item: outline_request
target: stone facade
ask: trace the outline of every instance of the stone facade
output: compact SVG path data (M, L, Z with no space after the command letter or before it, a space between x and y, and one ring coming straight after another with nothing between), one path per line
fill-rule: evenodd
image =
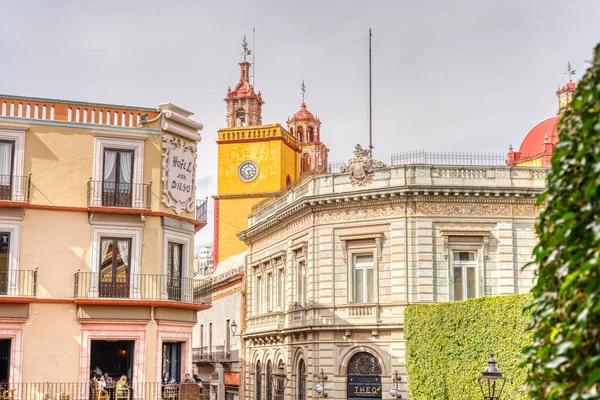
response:
M328 378L324 384L325 392L333 399L356 397L346 393L350 374L354 377L367 366L378 375L383 398L387 398L393 372L398 371L402 377L401 391L403 398L407 397L404 330L404 308L413 304L451 301L465 298L528 292L533 283L534 272L526 267L536 241L534 225L538 213L536 198L545 186L546 169L527 167L487 167L404 165L373 170L372 182L365 187L353 184L348 173L317 176L284 195L263 204L262 208L249 217L249 228L237 236L250 247L246 261L247 321L244 333L245 347L244 383L246 399L268 398L307 399L319 397L314 388L321 370Z

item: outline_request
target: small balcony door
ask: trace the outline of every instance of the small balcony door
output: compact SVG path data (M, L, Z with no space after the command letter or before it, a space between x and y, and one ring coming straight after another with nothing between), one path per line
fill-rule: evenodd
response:
M168 299L173 300L180 301L182 297L182 281L181 274L182 270L183 244L168 242L167 267L167 285Z
M99 293L100 297L123 298L128 298L130 291L130 261L131 239L113 238L101 238L101 248Z
M0 232L0 295L4 295L8 294L9 276L9 260L10 238L10 233Z
M0 200L12 200L12 192L13 178L12 174L14 151L14 141L0 141Z
M104 155L102 193L102 206L125 207L132 207L133 193L132 177L133 165L133 150L104 149Z

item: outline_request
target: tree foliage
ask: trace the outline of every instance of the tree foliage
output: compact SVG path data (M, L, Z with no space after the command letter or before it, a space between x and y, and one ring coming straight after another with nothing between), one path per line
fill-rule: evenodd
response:
M535 262L539 268L537 282L532 291L534 299L528 307L533 315L534 344L523 351L526 361L522 364L528 368L528 383L531 399L557 400L600 399L600 148L600 44L596 49L592 64L575 91L571 105L559 124L559 142L553 155L547 190L539 199L545 204L536 228L540 240L534 251Z
M411 400L434 400L481 399L482 395L476 379L486 366L490 353L494 352L500 369L507 378L503 399L519 400L528 398L524 391L526 371L518 367L522 347L532 344L532 332L524 332L531 320L531 314L523 312L523 307L531 298L527 295L512 295L471 299L466 301L437 304L418 305L407 307L405 315L405 333L409 396Z

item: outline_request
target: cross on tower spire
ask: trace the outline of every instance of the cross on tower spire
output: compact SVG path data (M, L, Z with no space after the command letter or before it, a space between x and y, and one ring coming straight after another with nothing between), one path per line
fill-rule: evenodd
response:
M243 56L244 60L245 62L247 57L247 56L252 54L252 49L251 51L248 47L248 44L246 39L246 35L245 34L242 41L242 45L243 51L241 54Z
M569 75L569 79L571 83L572 81L572 76L576 74L576 72L572 67L569 61L568 63L567 70L568 71L563 74L568 75Z
M305 102L305 95L306 89L305 85L304 80L302 80L301 89L302 100L302 104L306 103Z

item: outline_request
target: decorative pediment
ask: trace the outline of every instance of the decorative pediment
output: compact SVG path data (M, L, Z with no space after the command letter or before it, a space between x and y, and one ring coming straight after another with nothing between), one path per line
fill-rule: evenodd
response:
M357 144L354 151L354 157L349 160L348 164L340 169L341 173L350 173L350 180L353 186L364 186L371 183L374 175L374 170L388 167L384 163L373 159L370 150L364 149L358 144Z

